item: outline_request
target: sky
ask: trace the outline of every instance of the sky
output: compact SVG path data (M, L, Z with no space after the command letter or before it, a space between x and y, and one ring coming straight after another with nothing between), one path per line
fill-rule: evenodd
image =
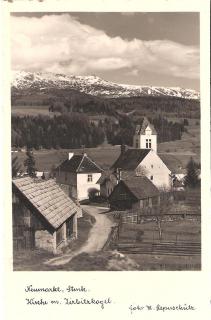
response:
M195 13L135 13L131 12L119 13L74 13L12 13L11 18L11 57L13 70L36 71L44 71L74 75L96 75L106 80L118 83L189 88L199 90L199 15Z

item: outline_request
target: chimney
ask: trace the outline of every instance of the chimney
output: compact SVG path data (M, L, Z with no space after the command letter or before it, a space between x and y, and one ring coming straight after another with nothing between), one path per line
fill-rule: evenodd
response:
M68 156L68 160L69 160L73 157L74 153L70 153L69 151Z
M125 144L121 144L121 154L125 153L127 149L127 146Z

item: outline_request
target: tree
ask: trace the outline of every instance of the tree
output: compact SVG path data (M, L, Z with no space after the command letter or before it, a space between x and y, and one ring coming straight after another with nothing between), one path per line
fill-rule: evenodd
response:
M190 161L188 163L186 169L187 167L187 174L185 178L185 185L186 187L195 188L199 186L199 177L198 168L198 164L194 162L193 158L191 157Z
M16 156L12 158L12 177L16 177L18 172L20 171L21 167L21 165L19 164L17 156Z
M88 191L89 200L94 200L99 194L99 190L95 188L90 188Z
M37 170L35 166L35 161L32 150L28 148L27 149L26 155L27 157L24 162L24 166L26 167L26 170L29 176L34 177L36 176L36 170Z

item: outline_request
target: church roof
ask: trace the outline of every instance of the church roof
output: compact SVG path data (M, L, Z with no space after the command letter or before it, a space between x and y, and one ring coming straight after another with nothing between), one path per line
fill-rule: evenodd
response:
M153 135L156 135L157 133L153 125L153 123L152 125L146 117L145 116L141 125L137 125L136 128L136 134L140 135L140 134L144 135L145 133L146 128L149 127L151 130Z
M67 159L60 164L57 168L56 170L58 170L75 173L101 173L103 170L92 160L85 154L81 154L79 155L73 155L71 159Z
M113 169L122 168L120 169L128 171L132 170L135 170L137 167L148 154L151 150L152 149L128 149L128 150L121 154L114 164L112 166Z

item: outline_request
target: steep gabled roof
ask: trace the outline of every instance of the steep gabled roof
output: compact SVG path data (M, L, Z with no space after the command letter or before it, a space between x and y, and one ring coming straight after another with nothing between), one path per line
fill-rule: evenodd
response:
M73 155L71 159L67 159L58 166L57 169L58 170L75 173L101 173L103 170L92 160L86 155L84 154L80 154L82 155Z
M117 176L112 171L108 170L109 171L104 171L101 176L98 180L97 183L101 185L102 185L107 181L109 181L115 185L117 181Z
M14 179L12 182L13 186L17 190L24 196L25 200L33 206L47 221L55 230L62 225L67 219L76 213L80 213L81 211L80 207L76 205L74 201L68 197L65 193L53 179L45 180L35 179L28 176L27 177Z
M110 196L111 197L112 197L112 193L114 193L117 188L119 188L119 186L124 185L134 196L137 200L139 200L157 196L159 196L159 191L155 186L147 177L138 176L134 176L124 180L121 180L117 186L116 186Z
M132 170L135 170L137 167L148 154L151 150L149 149L128 149L128 150L121 154L114 164L112 166L113 169L122 168L120 169L128 171Z
M151 130L153 135L156 135L157 133L153 125L153 123L152 125L146 117L143 120L142 124L141 125L137 125L136 128L136 134L140 135L140 134L144 135L145 133L146 128L149 127Z

